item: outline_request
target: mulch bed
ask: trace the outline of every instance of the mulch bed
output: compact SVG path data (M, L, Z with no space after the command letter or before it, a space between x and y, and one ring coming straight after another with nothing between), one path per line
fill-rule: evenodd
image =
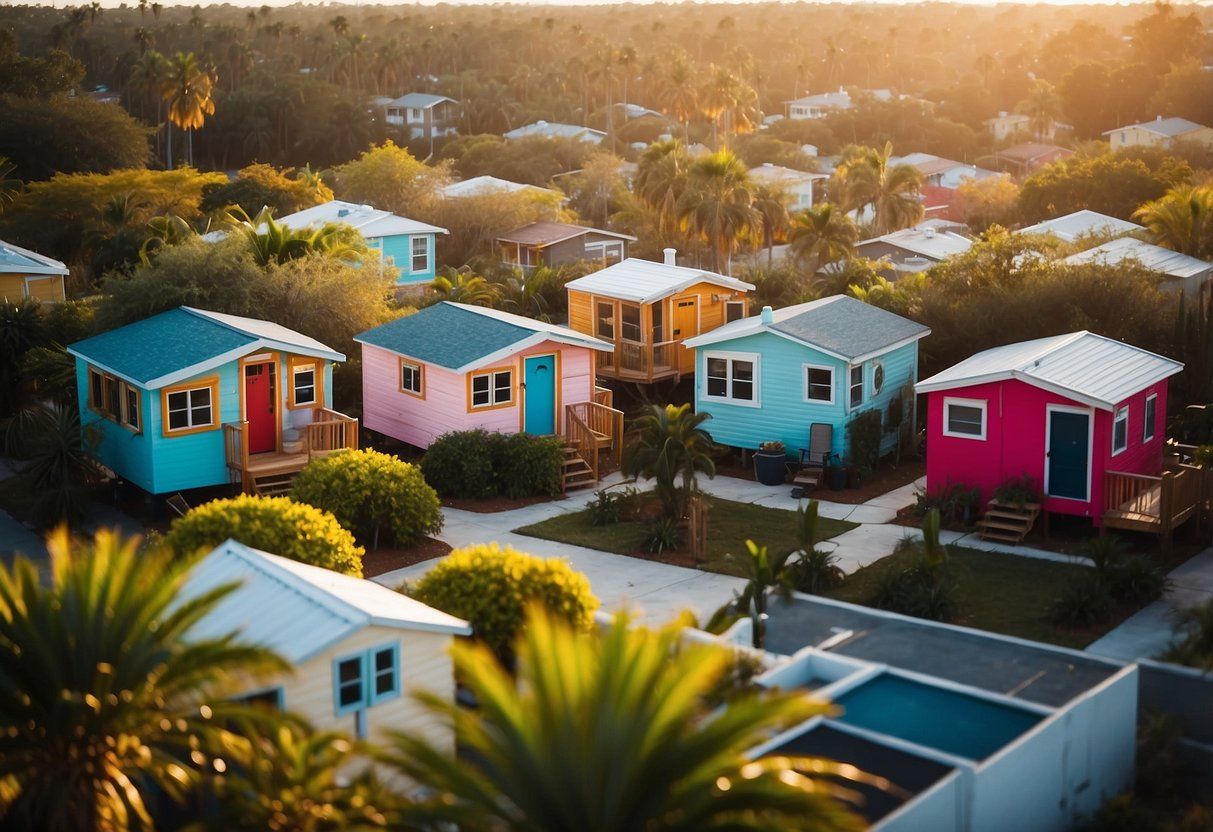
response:
M859 504L915 481L925 475L925 464L919 459L903 458L899 465L894 465L891 460L883 460L859 487L835 491L823 485L813 490L811 497L836 503ZM716 471L718 475L723 475L751 481L755 480L752 464L742 465L740 455L733 454L717 461ZM795 466L793 462L792 471L788 476L786 485L790 488Z
M441 502L442 506L476 513L496 513L509 511L540 503L564 499L565 495L548 496L542 495L523 498L511 499L503 496L499 496L482 500L469 498L443 498Z
M369 578L431 559L444 556L452 550L451 546L440 540L427 537L413 546L406 549L398 549L382 548L365 552L363 559L363 576Z

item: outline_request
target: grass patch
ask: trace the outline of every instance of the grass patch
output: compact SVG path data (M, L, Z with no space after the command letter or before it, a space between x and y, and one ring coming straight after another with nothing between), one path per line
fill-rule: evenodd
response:
M1074 648L1081 648L1113 628L1138 608L1119 609L1113 621L1097 628L1070 630L1052 625L1048 619L1049 607L1067 581L1088 570L1084 567L999 553L952 546L949 568L957 586L956 596L961 608L960 624L978 629ZM839 586L824 594L830 598L867 606L882 575L906 567L913 557L908 554L898 554L887 557L853 573Z
M710 507L708 518L708 553L703 568L726 573L731 572L727 564L721 562L726 554L742 554L746 552L745 541L750 538L774 551L797 549L796 512L711 497L706 497ZM513 530L520 534L614 553L652 557L643 548L650 521L627 521L601 526L591 526L588 510L558 515L545 521ZM856 527L854 523L820 517L818 521L818 540L829 539Z

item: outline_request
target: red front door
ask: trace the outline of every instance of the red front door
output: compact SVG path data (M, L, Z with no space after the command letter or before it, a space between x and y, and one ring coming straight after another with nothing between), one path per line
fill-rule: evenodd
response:
M252 454L276 450L276 424L274 404L274 365L270 363L247 365L245 369L245 417L248 423L248 451Z

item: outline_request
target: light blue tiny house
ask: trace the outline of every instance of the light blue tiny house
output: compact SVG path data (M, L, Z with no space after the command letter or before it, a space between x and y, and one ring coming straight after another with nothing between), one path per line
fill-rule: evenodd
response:
M913 417L913 385L917 379L918 341L930 333L927 327L850 297L838 295L774 311L766 306L758 316L737 320L684 342L696 352L695 410L712 414L705 427L718 444L754 450L766 441L782 441L790 458L808 448L810 424L825 423L833 426L833 453L845 460L849 453L846 425L861 412L880 410L885 428L880 452L892 451L898 437L887 416L890 403L900 396L907 419Z
M258 478L271 473L281 479L302 468L313 452L333 449L334 440L342 447L356 446L357 422L332 410L332 366L346 357L313 339L276 324L254 319L181 307L70 345L67 351L75 357L80 416L87 447L96 460L122 478L155 495L240 481L247 490L257 490Z

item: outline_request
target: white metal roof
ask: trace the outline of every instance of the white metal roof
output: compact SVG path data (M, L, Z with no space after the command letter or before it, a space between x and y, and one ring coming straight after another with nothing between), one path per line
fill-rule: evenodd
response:
M514 193L522 191L532 191L537 193L557 195L563 197L561 193L552 189L510 181L487 175L483 175L449 184L441 189L442 195L446 197L456 197L479 196L496 193Z
M345 361L345 356L315 339L273 322L190 307L181 307L189 312L250 336L285 346L294 351L338 361Z
M764 163L749 170L749 175L752 180L759 183L778 185L788 185L830 178L827 174L807 172L789 168L771 163Z
M200 638L218 637L235 632L241 641L267 647L294 665L303 662L369 625L469 636L472 632L467 623L372 581L354 577L256 550L229 539L203 558L192 568L182 592L183 598L192 598L224 585L238 583L238 588L226 596L191 629L191 635Z
M698 269L676 266L635 258L630 258L565 284L567 289L589 294L600 295L638 303L648 303L674 294L698 283L705 282L735 291L750 291L755 289L754 285L734 278Z
M938 231L931 227L905 229L859 242L857 248L877 243L884 243L939 261L952 255L966 252L973 244L969 238L947 231Z
M10 243L0 240L0 273L12 273L24 275L67 275L69 271L64 263Z
M1068 242L1072 242L1080 236L1095 233L1117 233L1124 234L1145 229L1140 225L1087 209L1083 209L1072 213L1020 229L1017 233L1032 234L1049 234Z
M538 136L550 138L572 138L587 142L599 143L606 138L606 132L583 126L554 122L548 122L542 120L508 131L502 135L507 139L518 139L530 136Z
M914 388L918 394L1013 379L1054 392L1101 409L1110 410L1133 394L1181 371L1184 367L1181 363L1130 345L1086 331L1072 333L996 347L976 354L948 369L918 383Z
M318 227L331 222L345 223L352 226L368 239L407 234L448 233L447 229L403 217L365 205L336 200L332 200L280 218L277 222L291 229L300 229L310 227Z
M1071 264L1100 263L1114 266L1134 259L1150 271L1183 279L1208 275L1213 271L1213 264L1203 260L1133 238L1119 238L1065 258L1064 263Z
M1179 117L1163 118L1159 116L1153 121L1149 121L1117 128L1109 131L1104 131L1102 135L1108 135L1124 130L1138 128L1167 137L1174 137L1198 130L1204 129L1204 125Z
M440 95L416 92L412 92L395 99L390 99L387 105L392 107L427 109L445 101L457 103L454 99Z

